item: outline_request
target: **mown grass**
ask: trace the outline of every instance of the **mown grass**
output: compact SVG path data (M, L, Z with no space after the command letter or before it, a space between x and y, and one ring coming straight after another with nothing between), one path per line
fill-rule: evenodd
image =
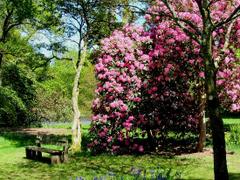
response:
M201 180L213 179L213 158L211 153L203 154L193 154L178 156L163 156L150 154L141 156L129 155L116 156L103 154L97 156L93 156L86 152L79 154L71 155L68 163L57 165L50 165L45 163L29 160L25 158L25 146L34 142L34 137L16 133L14 132L5 132L7 133L0 132L0 179L15 179L19 180L40 179L58 180L75 179L78 177L84 177L84 179L89 180L93 179L96 177L106 177L106 179L121 179L122 176L125 179L134 179L132 174L139 173L142 178L145 172L147 179L151 179L152 175L157 174L161 171L167 172L171 169L172 176L178 172L182 173L180 179L203 179ZM228 145L228 151L234 151L234 154L227 154L229 173L230 171L230 179L235 180L240 180L240 146ZM86 135L89 125L83 125L84 133Z
M0 179L17 179L22 180L37 179L41 178L42 179L75 179L80 176L86 179L92 179L95 177L101 177L108 176L110 180L110 175L114 175L113 180L116 175L119 179L123 176L126 179L133 179L132 175L136 169L141 171L143 177L144 169L149 180L153 173L156 173L160 170L165 170L165 172L171 168L174 175L177 172L181 172L181 179L213 179L213 167L211 154L199 157L194 155L180 156L171 157L154 155L145 155L141 156L127 155L120 156L104 155L92 156L87 153L78 154L70 157L70 162L65 164L57 165L52 165L25 159L25 154L24 147L16 146L16 142L0 137ZM233 155L228 155L229 173L230 171L232 179L239 179L240 177L239 171L240 161L240 154L238 152Z
M224 124L240 124L240 119L238 118L224 118Z

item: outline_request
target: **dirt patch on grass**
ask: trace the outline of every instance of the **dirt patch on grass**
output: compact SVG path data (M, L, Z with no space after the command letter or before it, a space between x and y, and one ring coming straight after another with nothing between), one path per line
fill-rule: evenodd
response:
M204 152L199 152L188 154L182 154L178 156L181 157L190 157L188 156L199 158L207 156L212 156L213 154L213 150L210 148L206 148L202 151Z
M191 156L192 157L199 158L209 156L213 156L213 149L211 148L206 148L202 151L204 152L199 152L188 154L182 154L178 156L181 157L187 157ZM228 150L227 155L233 155L236 154L232 151L229 151Z

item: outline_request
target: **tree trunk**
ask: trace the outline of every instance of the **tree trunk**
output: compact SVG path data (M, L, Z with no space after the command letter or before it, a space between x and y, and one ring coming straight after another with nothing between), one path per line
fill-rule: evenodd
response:
M81 143L82 139L81 130L80 112L78 103L79 91L79 87L81 72L86 56L87 51L86 50L86 45L84 45L84 50L82 55L81 53L81 49L79 49L78 56L77 66L76 70L76 74L74 80L73 88L72 93L72 105L74 117L73 116L72 134L72 143L71 148L70 148L72 152L80 152L81 150Z
M203 152L203 148L205 147L206 137L206 126L205 111L205 98L206 97L202 96L200 98L200 109L201 115L199 123L199 138L196 150L198 151L196 152Z
M197 146L197 152L203 152L204 146L205 148L206 136L206 125L205 116L201 117L199 124L199 138Z
M214 168L215 180L228 180L228 173L226 155L225 143L224 130L223 121L221 117L220 110L220 103L217 91L216 84L216 77L217 69L215 66L213 57L212 52L212 34L211 27L207 26L211 23L206 24L206 26L204 30L204 34L202 48L202 55L204 60L205 66L205 85L207 108L209 115L210 122L211 126L213 143L214 163Z
M208 81L208 88L209 92L207 98L207 102L209 115L212 132L213 145L214 159L214 167L215 179L218 180L228 180L228 174L227 165L226 154L225 143L224 130L223 121L220 114L220 105L217 93L215 88L212 89L212 83Z

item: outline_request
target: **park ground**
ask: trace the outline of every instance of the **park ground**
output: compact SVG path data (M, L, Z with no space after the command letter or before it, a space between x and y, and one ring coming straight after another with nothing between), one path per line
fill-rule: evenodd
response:
M33 180L37 179L48 180L80 179L82 177L87 180L94 179L121 179L122 176L125 179L143 179L144 176L150 179L163 172L167 175L168 171L171 175L180 179L204 180L213 179L213 159L211 147L207 147L204 152L200 153L185 154L177 155L177 156L149 154L145 155L125 155L117 156L104 154L95 156L91 155L87 152L71 155L68 163L57 165L51 165L46 163L29 160L25 158L25 146L32 144L34 141L35 135L40 134L59 136L65 136L70 137L70 124L56 124L52 125L49 125L42 128L18 129L1 129L0 134L0 180L10 179L19 180ZM230 179L235 180L240 180L240 146L230 145L229 144L227 157ZM240 119L229 119L224 122L228 124L240 123ZM89 125L85 125L83 128L84 133L86 136Z

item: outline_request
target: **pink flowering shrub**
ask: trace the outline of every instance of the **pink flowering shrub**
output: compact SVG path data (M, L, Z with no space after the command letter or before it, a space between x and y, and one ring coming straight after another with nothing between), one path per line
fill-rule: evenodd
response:
M174 21L168 18L169 11L161 0L156 0L145 15L147 31L142 27L131 25L127 25L121 30L114 31L112 35L101 42L101 54L98 59L96 66L96 74L99 81L96 91L97 98L93 101L93 113L92 122L90 131L91 139L89 146L93 151L98 152L126 153L133 152L143 152L153 149L167 137L169 132L173 131L183 135L188 132L198 134L198 123L200 118L202 118L202 110L199 105L199 97L204 94L204 63L200 53L201 45L197 42L189 37ZM219 90L219 94L221 101L223 107L232 111L240 111L240 75L239 59L236 54L236 49L240 47L240 20L239 18L234 21L232 25L213 31L214 41L213 53L216 64L219 68L216 79ZM198 36L198 30L203 27L200 13L195 2L190 0L176 1L174 8L177 13L177 16L194 24L198 29L193 28L190 23L185 26ZM215 22L222 21L232 10L230 5L224 0L220 0L212 3L211 7L211 15ZM229 31L229 39L225 38ZM236 5L240 4L237 0Z
M233 112L240 112L240 104L239 77L240 71L239 67L240 59L236 53L236 49L240 49L240 16L223 28L219 28L213 32L213 40L214 38L213 51L214 59L216 62L216 66L219 67L217 77L217 83L219 90L219 95L222 103L222 107ZM196 67L200 79L205 77L200 68L204 66L199 53L201 46L196 41L191 39L185 32L179 28L173 20L168 17L170 13L162 0L156 0L154 4L149 9L146 15L146 19L149 24L157 29L155 35L159 40L159 33L164 33L167 28L168 34L161 36L164 40L166 36L167 38L166 42L160 44L158 48L160 55L166 56L165 53L169 51L169 45L172 43L172 47L170 50L177 54L171 58L178 58L177 53L182 58L185 54L185 60L181 63L187 63L187 61L192 65L193 69L192 73L196 73ZM201 38L198 30L202 30L203 24L200 12L196 1L188 0L182 1L174 1L174 6L172 7L177 13L176 15L183 20L190 21L190 23L184 23L184 24L195 36ZM231 3L225 0L221 0L217 1L212 1L210 8L212 18L214 23L222 22L234 11L235 7L239 6L240 2L239 0L231 2ZM185 49L180 47L184 44L188 44ZM181 44L179 48L178 42ZM157 52L153 52L155 55ZM195 81L199 81L196 78ZM193 27L194 25L197 29Z
M195 81L199 81L203 78L201 69L202 61L199 57L199 51L195 44L189 43L189 37L171 22L158 20L154 20L155 27L151 29L149 33L152 40L152 49L148 52L151 59L149 66L149 79L146 88L147 90L145 96L148 102L153 104L152 109L146 114L148 117L147 119L154 122L151 126L150 130L156 129L155 132L165 135L169 131L185 133L190 131L197 132L198 123L201 116L200 109L198 103L190 91L191 86Z
M97 96L93 103L93 111L92 124L90 132L93 141L88 145L91 149L97 152L101 152L105 151L117 153L121 152L143 152L153 148L158 144L155 140L163 137L170 131L177 131L179 132L192 131L196 132L199 115L198 111L198 107L193 98L188 91L189 89L188 79L184 73L190 73L192 70L191 66L188 71L180 69L186 64L178 65L179 61L175 59L169 60L173 51L166 53L164 58L159 56L161 49L159 49L160 44L153 43L152 41L165 43L168 39L156 40L152 36L154 29L150 32L144 32L143 28L131 25L127 25L122 31L114 31L111 37L107 38L102 41L102 53L96 65L96 72L99 83L96 90ZM182 76L178 76L178 71L182 71Z
M104 151L113 152L134 151L143 152L144 150L144 146L132 140L133 138L138 136L139 131L139 127L142 123L143 119L139 111L139 107L142 103L142 96L141 91L144 79L143 77L146 71L148 71L149 57L145 52L145 46L151 42L150 38L144 31L143 27L128 25L121 30L115 30L110 37L102 40L102 53L96 65L96 72L99 83L96 91L97 97L93 103L93 110L94 114L92 118L92 126L90 132L92 136L92 141L89 146L95 151L100 152Z

